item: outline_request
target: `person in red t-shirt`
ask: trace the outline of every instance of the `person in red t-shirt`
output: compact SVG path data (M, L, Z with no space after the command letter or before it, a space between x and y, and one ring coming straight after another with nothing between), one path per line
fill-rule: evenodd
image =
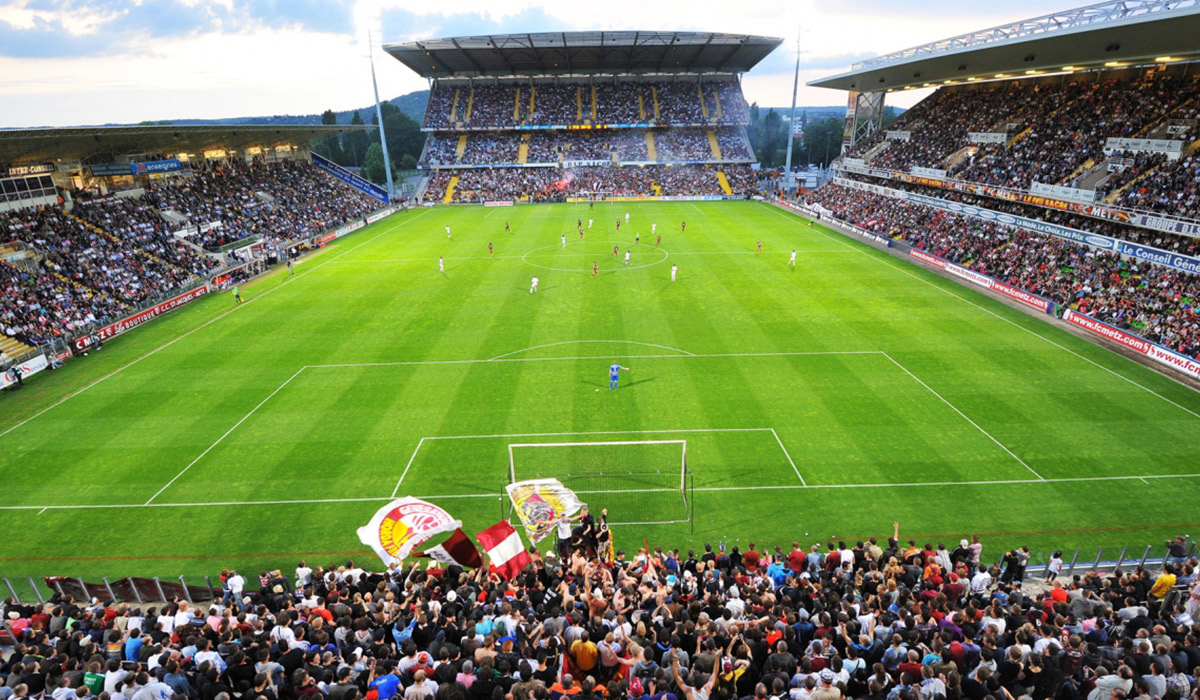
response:
M743 564L747 572L753 573L757 571L761 555L755 548L755 543L751 541L748 545L748 549L743 555Z
M799 575L804 569L806 557L798 542L793 542L792 551L788 554L787 559L788 566L794 575Z

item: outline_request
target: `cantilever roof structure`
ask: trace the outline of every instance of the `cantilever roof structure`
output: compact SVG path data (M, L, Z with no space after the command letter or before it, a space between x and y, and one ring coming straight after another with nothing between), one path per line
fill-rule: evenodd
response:
M698 32L614 31L585 31L481 36L435 39L383 45L384 50L424 78L539 76L595 74L738 73L747 72L783 42L777 38L733 34Z
M374 128L345 125L250 125L226 124L177 126L163 125L0 129L0 162L48 161L63 158L78 158L86 162L91 158L143 152L192 152L220 148L239 150L250 146L269 147L287 144L299 144L346 131Z
M883 55L855 64L850 71L807 83L812 86L867 92L936 86L950 82L1018 77L1064 71L1200 59L1200 0L1113 0L994 27Z

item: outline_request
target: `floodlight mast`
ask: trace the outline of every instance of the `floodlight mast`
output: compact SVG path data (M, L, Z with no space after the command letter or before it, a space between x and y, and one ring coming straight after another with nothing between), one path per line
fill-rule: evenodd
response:
M395 189L392 174L391 162L388 151L380 102L373 60L371 31L368 29L368 47L372 81L375 100L375 105L384 165L389 203L395 199Z
M789 186L795 181L792 172L792 154L795 131L796 119L796 108L798 88L800 61L800 31L798 27L797 40L796 61L790 121L785 164L785 181Z

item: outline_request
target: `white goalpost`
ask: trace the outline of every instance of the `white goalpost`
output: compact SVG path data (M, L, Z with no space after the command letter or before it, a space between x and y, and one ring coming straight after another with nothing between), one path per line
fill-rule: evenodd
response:
M691 482L687 464L687 440L623 440L607 441L532 443L512 443L508 445L509 483L540 478L555 478L573 491L597 514L603 508L609 508L609 524L664 524L686 522L691 519Z

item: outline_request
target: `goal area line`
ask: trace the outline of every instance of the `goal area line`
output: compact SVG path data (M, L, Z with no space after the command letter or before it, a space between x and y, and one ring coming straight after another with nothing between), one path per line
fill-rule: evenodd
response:
M507 448L509 462L507 490L514 485L532 480L555 479L578 496L590 496L587 506L592 510L635 513L644 516L636 522L643 525L684 523L693 521L693 502L688 493L692 480L687 466L687 439L649 439L645 440L574 440L508 443ZM597 488L611 483L635 488ZM611 525L635 523L618 518ZM677 486L665 487L675 482L676 468L678 472ZM510 502L508 512L511 517L515 505ZM659 448L647 451L640 448Z

